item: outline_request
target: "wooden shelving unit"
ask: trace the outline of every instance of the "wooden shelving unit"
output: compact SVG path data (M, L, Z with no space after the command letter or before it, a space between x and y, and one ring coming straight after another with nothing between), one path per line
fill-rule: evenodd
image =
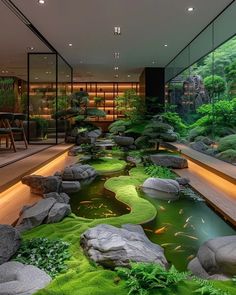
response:
M93 108L95 107L102 110L106 112L106 117L102 118L92 118L91 121L107 122L111 122L117 119L117 117L122 117L122 113L117 113L116 108L115 101L115 97L123 94L125 90L130 89L135 89L136 92L139 93L139 82L89 82L79 83L73 83L73 91L76 92L81 90L89 92L89 107ZM94 101L94 97L101 97L104 99L100 105L96 105Z

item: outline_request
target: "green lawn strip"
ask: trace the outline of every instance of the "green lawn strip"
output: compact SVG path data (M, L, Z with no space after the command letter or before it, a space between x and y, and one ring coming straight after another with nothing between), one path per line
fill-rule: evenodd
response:
M115 158L103 157L95 160L88 161L88 164L92 166L99 174L119 172L125 169L125 168L127 164L124 160L120 160Z

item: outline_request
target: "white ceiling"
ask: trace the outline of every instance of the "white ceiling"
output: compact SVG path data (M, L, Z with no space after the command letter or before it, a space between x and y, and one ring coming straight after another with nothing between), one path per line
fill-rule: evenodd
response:
M45 0L46 5L39 5L37 0L12 0L15 4L68 62L73 66L75 79L82 81L137 81L141 70L145 67L159 66L163 67L184 47L218 14L232 1L230 0L105 0ZM0 22L0 33L6 33L11 28L16 34L8 37L10 45L14 37L20 42L31 39L26 34L18 36L17 32L18 28L11 22L2 29L2 11L1 9ZM121 27L122 36L113 36L113 28L116 24ZM194 12L190 14L185 9L190 6L196 7ZM120 52L120 58L116 61L113 56L114 51ZM119 66L119 71L112 70L115 65ZM119 73L119 78L114 78L115 73ZM73 43L72 47L68 47L68 43ZM129 79L127 74L132 75ZM0 47L2 52L2 41ZM168 43L168 47L163 46Z

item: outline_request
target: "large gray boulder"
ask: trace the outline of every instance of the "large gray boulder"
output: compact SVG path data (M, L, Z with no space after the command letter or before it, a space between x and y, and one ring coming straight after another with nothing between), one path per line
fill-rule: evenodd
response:
M193 274L202 278L207 279L212 279L223 280L232 278L232 276L236 275L236 235L232 236L220 237L209 240L202 245L199 249L196 258L189 262L188 268Z
M155 165L162 166L177 169L189 168L188 167L188 161L184 158L178 156L172 155L168 155L157 154L149 156L151 160Z
M62 193L53 192L49 193L45 194L44 193L43 198L53 198L59 203L63 203L68 204L70 200L70 198L66 193Z
M94 176L97 175L97 174L93 167L89 165L88 165L75 164L68 167L64 167L66 168L61 172L61 177L63 181L68 181L81 180L89 178Z
M114 139L114 141L117 145L122 146L130 146L134 144L134 139L133 137L121 136L115 136Z
M74 193L78 192L81 188L80 182L78 181L62 181L61 188L62 192L66 193L67 194Z
M151 242L146 236L141 226L128 224L121 227L123 228L117 228L113 226L105 224L102 224L88 230L81 235L81 244L87 256L93 261L105 267L112 268L119 266L129 266L131 262L150 262L159 264L166 268L168 265L167 261L165 257L163 248L158 245Z
M32 193L43 195L44 194L52 192L59 192L60 190L61 181L59 177L57 176L52 176L44 177L40 175L27 175L22 178L22 183L28 185L30 188Z
M149 195L150 196L158 199L169 200L175 200L179 198L179 196L180 186L178 182L172 179L168 179L154 178L153 177L145 180L142 186L143 191Z
M166 179L156 178L152 177L145 180L142 186L142 187L152 189L169 193L179 193L180 189L180 186L178 182L172 179Z
M15 253L18 249L19 248L21 239L20 240L20 235L17 229L9 225L2 225L1 223L0 228L0 264L1 264L8 261ZM1 280L1 275L0 278Z
M45 223L55 223L60 221L70 214L71 212L71 208L69 204L57 203L55 203L52 207L49 212L46 220Z
M46 218L48 215L50 210L56 202L57 201L53 198L47 198L41 200L34 205L30 207L25 209L20 216L18 221L17 224L17 229L20 231L24 231L35 227L43 223Z
M201 152L206 152L209 148L209 146L205 144L205 143L201 141L196 141L198 142L194 142L190 143L190 147L195 150Z
M31 265L25 265L21 263L13 261L4 263L0 267L0 295L30 295L35 293L39 290L47 286L51 282L51 277L43 271L36 267Z

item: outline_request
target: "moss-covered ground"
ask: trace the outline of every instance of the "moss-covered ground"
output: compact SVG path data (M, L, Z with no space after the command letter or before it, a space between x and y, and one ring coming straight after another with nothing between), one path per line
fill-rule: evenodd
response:
M101 158L94 160L88 162L88 164L92 166L99 174L105 174L119 172L125 169L125 168L127 164L125 161L119 159L107 157L101 157Z
M60 275L55 279L44 289L37 292L36 295L114 295L128 295L128 290L125 286L125 282L116 280L117 275L114 271L108 270L90 263L84 255L79 243L81 234L88 229L102 223L110 224L118 227L126 223L142 224L154 218L157 212L154 206L146 200L140 198L137 193L136 188L148 177L145 173L142 167L131 169L129 176L122 176L110 178L105 184L105 187L115 193L117 199L127 204L131 209L130 213L118 217L114 217L103 219L86 219L72 215L64 219L62 222L48 225L42 225L27 232L23 236L24 240L37 237L46 237L52 239L61 239L70 243L71 258L68 262L68 270L64 273ZM193 290L196 290L196 283L189 281L181 283L174 291L166 289L152 294L173 294L180 295L193 294ZM221 288L227 288L232 295L236 293L233 283L225 283L217 282L216 285Z

